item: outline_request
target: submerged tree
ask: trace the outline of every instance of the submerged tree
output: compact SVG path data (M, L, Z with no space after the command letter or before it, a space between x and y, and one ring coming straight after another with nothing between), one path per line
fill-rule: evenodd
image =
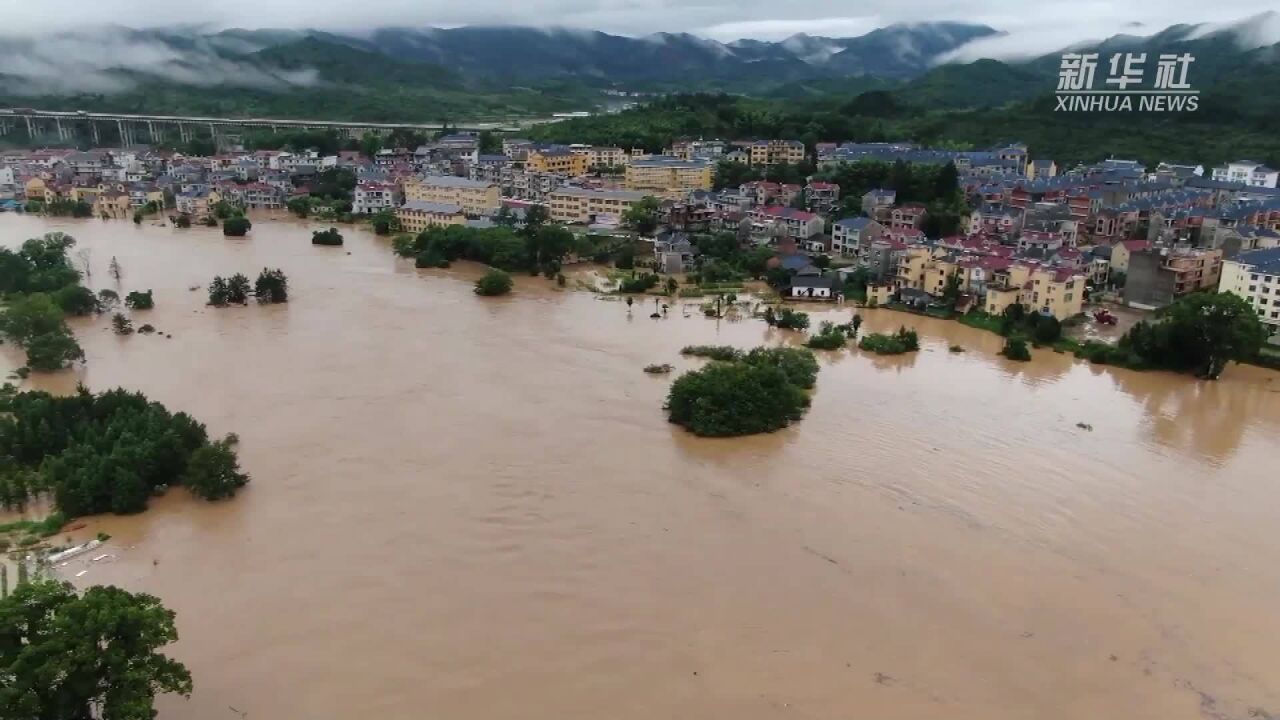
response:
M250 290L249 280L243 273L236 273L227 280L227 302L235 304L247 304Z
M9 597L0 600L0 676L6 679L0 687L0 717L29 720L75 720L91 718L115 718L121 720L148 720L155 716L154 701L158 693L176 693L189 697L193 686L190 672L180 663L157 651L178 639L173 613L152 595L131 593L113 586L94 586L78 596L70 583L38 580L21 584Z
M212 281L208 289L208 304L217 307L222 307L227 305L229 301L229 295L228 286L226 280L220 276L216 276Z
M115 313L112 318L112 324L115 334L120 335L125 335L132 334L134 330L130 319L122 313Z
M264 268L260 273L255 282L255 295L259 303L283 303L288 301L288 281L281 269L271 270Z

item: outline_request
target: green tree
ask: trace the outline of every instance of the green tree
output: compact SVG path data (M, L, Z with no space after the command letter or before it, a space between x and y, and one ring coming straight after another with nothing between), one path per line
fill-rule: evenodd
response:
M0 676L7 680L0 685L0 717L27 720L77 720L97 717L120 720L149 720L155 716L154 701L157 694L174 692L188 697L192 689L191 675L183 665L157 651L178 639L173 613L151 595L130 593L112 586L93 586L78 597L71 584L41 580L20 585L11 596L0 600Z
M657 199L651 196L645 196L631 205L622 214L622 224L643 236L653 235L658 226L658 216L659 204Z
M1011 360L1023 362L1031 360L1031 354L1026 342L1021 336L1016 335L1006 339L1004 346L1001 351L1000 354Z
M544 205L540 204L534 204L525 209L524 218L524 233L529 234L536 233L543 225L550 221L550 216L548 208Z
M128 335L134 332L131 321L128 317L121 313L115 313L112 318L112 323L113 331L118 335Z
M105 311L113 309L120 301L118 293L113 290L107 289L99 290L97 300L100 310Z
M153 291L149 289L145 292L135 291L130 291L126 297L125 306L132 310L148 310L154 308Z
M226 220L236 216L244 214L238 208L226 200L221 200L214 204L213 212L214 216L220 220Z
M946 277L945 284L941 296L942 302L950 307L954 307L961 294L961 280L959 272L957 270Z
M474 291L477 295L486 296L495 296L507 294L512 291L513 281L509 274L501 270L494 268L488 271L476 282Z
M372 215L370 219L371 226L376 235L383 236L400 231L400 226L399 221L395 213L389 210L382 210Z
M1121 346L1130 348L1152 365L1192 373L1202 378L1218 379L1229 361L1242 361L1255 359L1268 334L1250 304L1242 298L1232 293L1199 292L1179 298L1159 313L1154 323L1137 323L1121 341Z
M250 288L248 278L239 272L228 278L226 283L227 293L227 302L234 304L247 304Z
M289 199L286 203L287 210L300 218L304 219L308 217L311 211L311 203L307 197L297 197Z
M255 282L255 295L259 303L283 303L288 301L288 280L281 269L271 270L263 268Z
M492 155L498 155L502 154L502 138L492 131L484 130L479 134L478 141L478 150L479 154Z
M229 301L229 292L227 282L222 276L217 276L212 280L208 290L208 304L217 307L223 307L227 305Z
M360 143L360 150L362 154L369 158L374 158L383 147L383 142L380 136L371 132L367 132L362 137Z
M510 207L502 205L498 210L494 216L494 221L496 225L509 228L514 228L517 223L517 217Z
M75 361L83 361L85 357L84 352L68 328L64 325L55 331L38 335L26 342L27 366L33 370L44 371L53 371L65 368Z
M341 246L343 243L343 237L336 228L331 227L326 230L313 232L311 243L314 245L333 246Z
M817 373L817 364L809 351L792 348L776 348L784 353L769 352L755 355L750 353L742 360L716 361L701 369L685 373L672 384L665 407L669 420L698 435L720 437L769 432L780 429L801 418L810 401L798 379L803 381ZM797 375L792 365L803 366L803 372Z
M92 291L78 284L66 286L55 292L53 296L56 302L66 314L80 316L88 315L97 311L99 306L97 298Z
M247 475L240 472L236 456L228 438L196 449L190 456L182 482L194 495L206 500L217 500L231 497L241 487L248 483L249 479Z
M252 224L249 219L242 216L234 216L224 221L222 227L224 236L233 237L243 237L251 228Z
M183 229L187 229L191 227L192 223L190 216L184 213L177 216L174 221L175 228Z

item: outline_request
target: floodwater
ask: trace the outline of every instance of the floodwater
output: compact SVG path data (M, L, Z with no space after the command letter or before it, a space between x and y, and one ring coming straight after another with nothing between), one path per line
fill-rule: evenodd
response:
M825 354L811 412L787 431L745 439L699 440L666 423L660 409L670 378L643 374L649 362L695 367L677 351L687 343L761 344L795 338L756 321L717 321L673 309L670 319L524 277L509 298L481 299L470 292L477 268L421 271L392 256L384 239L346 228L346 248L312 247L303 224L259 222L248 239L224 239L217 231L3 216L0 237L9 245L54 228L71 232L90 253L94 288L114 286L106 267L114 255L123 269L122 290L155 288L157 309L134 315L174 337L113 336L104 317L74 324L89 359L85 369L32 379L37 388L130 387L241 438L240 457L253 482L231 502L203 505L174 490L141 516L94 518L76 537L108 531L113 562L74 561L63 574L154 593L177 612L181 641L171 649L195 674L194 696L160 700L161 720L225 720L229 718L682 718L1239 719L1280 716L1280 516L1276 440L1280 427L1280 374L1233 366L1220 382L1095 368L1043 350L1023 365L997 357L1000 338L952 323L870 310L864 329L917 327L924 346L915 356L882 359L852 350ZM285 269L293 298L286 306L210 309L201 289L214 274L255 273L265 266ZM20 363L16 349L3 346L5 370Z

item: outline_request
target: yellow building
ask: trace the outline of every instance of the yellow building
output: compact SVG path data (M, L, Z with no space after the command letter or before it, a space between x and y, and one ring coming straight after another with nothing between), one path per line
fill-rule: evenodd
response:
M465 213L460 205L449 203L440 203L415 200L411 200L396 209L396 216L403 231L411 233L418 233L431 227L438 227L464 224L466 220Z
M869 305L883 305L888 303L895 290L894 286L888 283L871 282L866 286L866 303Z
M553 191L547 195L547 204L550 216L555 221L565 223L590 223L610 219L615 221L620 220L622 214L636 202L649 195L649 193L629 191L589 190L580 188L564 187Z
M649 158L633 160L626 168L625 186L628 190L639 191L648 191L652 194L676 197L697 190L710 190L712 186L712 165L708 162L699 160L687 161L668 156L655 156Z
M995 280L987 285L985 300L982 307L988 314L1001 315L1007 307L1015 303L1021 304L1028 313L1047 313L1062 321L1082 313L1086 278L1083 272L1072 269L1036 267L1020 264L1009 266L1007 271L998 273Z
M585 155L588 160L588 169L595 167L623 167L627 165L630 157L627 152L620 148L616 147L577 145L570 145L570 152L575 155Z
M475 215L489 215L497 211L502 203L498 186L492 183L451 176L427 176L406 181L404 188L405 201L413 201L442 204L451 204L460 206L464 213Z
M900 257L896 277L896 287L920 290L926 290L926 284L928 280L928 270L932 263L932 251L926 247L914 247L909 249Z
M133 210L128 193L115 190L109 190L100 194L94 203L93 213L99 217L122 218L131 217Z
M96 186L72 186L71 199L75 201L81 201L92 205L102 193L102 189Z
M25 195L28 201L48 202L48 186L44 179L37 177L32 177L26 181L24 188Z
M1127 273L1131 254L1151 247L1151 242L1144 240L1125 240L1114 244L1111 249L1110 268L1113 272Z
M805 147L802 142L796 141L775 139L755 141L745 148L750 164L755 165L801 164L805 158Z
M590 162L589 154L578 154L567 148L531 150L527 157L525 169L540 172L557 173L572 176L579 176L587 173Z

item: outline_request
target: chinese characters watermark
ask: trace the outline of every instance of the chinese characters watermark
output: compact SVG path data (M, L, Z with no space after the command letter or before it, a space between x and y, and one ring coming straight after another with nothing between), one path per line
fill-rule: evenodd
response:
M1198 109L1199 91L1192 88L1187 78L1190 65L1196 61L1192 54L1159 54L1155 59L1154 81L1145 87L1148 53L1113 53L1104 64L1105 78L1099 88L1094 87L1100 60L1100 53L1090 53L1066 53L1062 55L1057 86L1057 111L1134 111L1171 112L1194 111Z

